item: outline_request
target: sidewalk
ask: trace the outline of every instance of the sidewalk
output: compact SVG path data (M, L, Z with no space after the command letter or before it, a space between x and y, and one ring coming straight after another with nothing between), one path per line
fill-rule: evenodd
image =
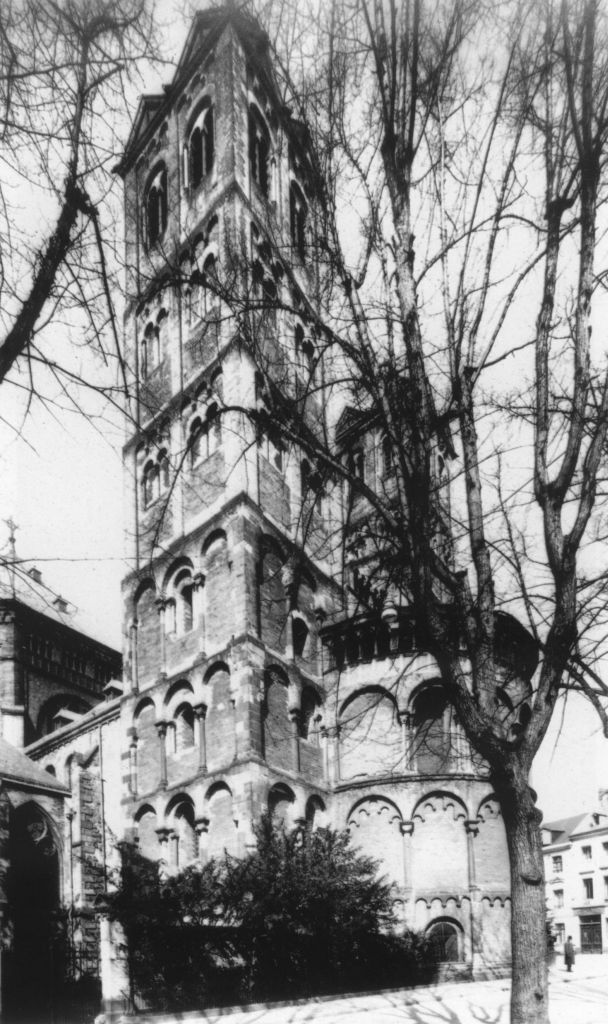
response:
M244 1009L230 1008L172 1015L154 1015L122 1019L137 1024L250 1024L344 1024L347 1019L349 1024L509 1024L509 978L480 982L445 983L422 988L395 990L379 993L309 1001L285 1005L261 1005ZM608 1020L608 955L578 955L572 973L567 972L562 960L557 960L549 972L551 1024L605 1024Z

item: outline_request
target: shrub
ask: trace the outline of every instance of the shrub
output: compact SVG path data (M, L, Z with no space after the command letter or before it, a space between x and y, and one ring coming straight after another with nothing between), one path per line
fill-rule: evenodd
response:
M288 831L264 817L256 829L256 849L240 861L229 857L190 868L163 883L155 867L130 848L123 851L122 881L113 903L115 916L121 921L127 939L130 970L136 988L149 1005L161 1009L184 1010L219 1004L302 997L390 986L412 985L429 975L426 942L415 934L394 935L391 886L377 876L377 862L360 854L351 844L349 833L329 829Z

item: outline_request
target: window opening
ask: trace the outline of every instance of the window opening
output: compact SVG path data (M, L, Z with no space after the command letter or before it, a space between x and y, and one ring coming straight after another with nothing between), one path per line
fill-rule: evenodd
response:
M300 258L304 259L306 244L307 205L303 195L300 189L296 183L292 182L290 189L290 231L292 244Z
M148 239L149 246L153 246L160 241L166 229L167 223L167 175L166 168L162 167L156 174L149 186L146 199L146 204Z
M189 183L193 188L197 188L212 169L214 157L214 125L213 110L211 106L207 106L200 114L195 123L190 135L188 146L188 171Z
M256 108L252 106L249 111L249 157L251 177L265 197L269 197L269 172L270 138L267 126Z

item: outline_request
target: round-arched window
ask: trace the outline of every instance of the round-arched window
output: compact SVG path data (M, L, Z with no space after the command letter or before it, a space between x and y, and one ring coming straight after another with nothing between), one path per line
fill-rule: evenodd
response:
M432 959L436 963L458 962L462 960L462 951L461 932L454 923L447 921L438 921L430 925L427 930L427 935L430 941L430 951Z

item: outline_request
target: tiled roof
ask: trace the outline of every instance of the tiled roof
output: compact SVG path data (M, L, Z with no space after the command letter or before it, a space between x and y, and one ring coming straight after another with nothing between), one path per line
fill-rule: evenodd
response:
M0 780L18 784L22 784L39 789L65 794L69 793L68 789L56 778L48 772L40 767L21 751L0 736Z
M566 842L570 837L580 823L584 821L588 816L589 812L584 812L577 815L551 822L543 822L541 826L541 830L551 832L551 843Z
M95 629L90 627L80 609L51 588L33 562L17 559L13 561L0 561L0 601L17 601L51 620L78 632L85 638L110 649L115 650L113 646L95 636Z

